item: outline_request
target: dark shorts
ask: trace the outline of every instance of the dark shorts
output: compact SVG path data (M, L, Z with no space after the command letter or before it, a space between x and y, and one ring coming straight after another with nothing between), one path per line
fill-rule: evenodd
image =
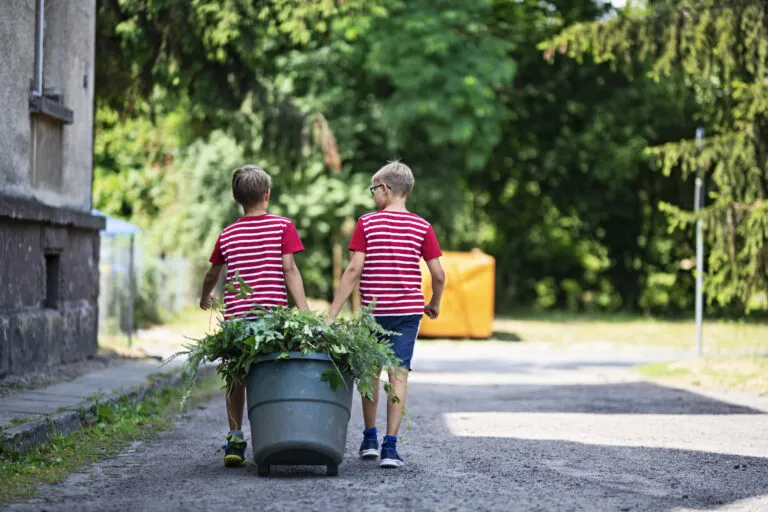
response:
M397 357L402 361L401 366L410 370L414 347L423 315L419 314L415 315L391 316L376 316L375 319L384 329L398 333L381 340L388 342Z

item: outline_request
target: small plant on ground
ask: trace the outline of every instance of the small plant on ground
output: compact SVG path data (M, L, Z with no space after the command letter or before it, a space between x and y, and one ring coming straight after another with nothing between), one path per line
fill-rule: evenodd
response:
M31 418L13 417L8 423L7 428L11 428L17 426L18 426L29 422L33 420Z
M154 433L170 430L178 413L177 406L183 391L177 386L171 386L146 396L136 404L126 398L111 404L103 403L90 414L83 414L86 423L83 429L67 435L55 434L46 443L36 447L24 454L4 445L0 450L0 509L10 502L35 496L38 484L44 483L50 484L62 481L70 474L91 462L116 456L131 442L146 440ZM217 391L220 386L219 380L211 375L202 379L192 399L193 404L210 399Z

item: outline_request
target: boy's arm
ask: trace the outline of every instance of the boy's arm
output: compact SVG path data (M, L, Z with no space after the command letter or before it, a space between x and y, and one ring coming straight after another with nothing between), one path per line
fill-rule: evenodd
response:
M307 310L308 308L303 285L303 281L299 270L295 262L294 253L282 254L282 262L286 285L297 307L302 310Z
M445 285L445 275L439 260L439 258L434 258L427 261L426 262L431 275L432 287L432 297L429 303L425 305L424 311L429 318L434 320L439 316L440 310L440 305Z
M343 305L352 293L362 274L365 260L365 252L359 251L354 251L352 255L348 266L341 278L339 288L335 296L330 309L329 315L331 319L335 319L340 312Z
M207 272L204 278L200 301L200 307L205 310L209 309L211 307L213 300L212 293L219 279L220 274L225 264L215 264L215 262Z

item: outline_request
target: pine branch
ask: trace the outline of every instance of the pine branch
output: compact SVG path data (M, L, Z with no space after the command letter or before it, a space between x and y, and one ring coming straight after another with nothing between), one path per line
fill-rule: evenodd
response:
M741 1L719 2L712 4L701 2L688 5L659 7L651 7L651 13L646 15L627 15L627 10L623 7L618 7L614 5L609 6L616 14L629 20L652 20L671 14L683 15L705 11L716 13L726 9L731 9L755 5L768 6L768 0L739 0Z

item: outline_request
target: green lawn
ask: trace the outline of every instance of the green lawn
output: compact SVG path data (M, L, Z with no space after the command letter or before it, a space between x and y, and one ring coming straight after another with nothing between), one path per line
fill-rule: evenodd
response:
M672 384L682 384L696 386L754 392L760 394L768 394L768 356L758 357L709 357L675 362L655 363L641 366L635 369L639 374L651 379Z
M513 317L498 318L494 323L494 330L500 338L518 338L522 341L536 341L554 343L604 342L661 345L679 348L695 348L695 322L691 320L670 320L649 318L624 314L608 315L582 315L559 313L545 314L529 314ZM703 323L703 347L706 354L741 354L768 353L768 322L745 321L708 320Z
M645 365L635 369L641 376L664 383L748 391L763 394L768 393L768 321L746 321L708 320L703 325L703 347L706 357ZM659 345L692 350L695 346L695 322L691 320L670 320L649 318L624 314L608 315L580 315L560 313L530 314L497 319L493 325L498 339L513 339L523 341L538 341L558 344L599 342L603 343Z

